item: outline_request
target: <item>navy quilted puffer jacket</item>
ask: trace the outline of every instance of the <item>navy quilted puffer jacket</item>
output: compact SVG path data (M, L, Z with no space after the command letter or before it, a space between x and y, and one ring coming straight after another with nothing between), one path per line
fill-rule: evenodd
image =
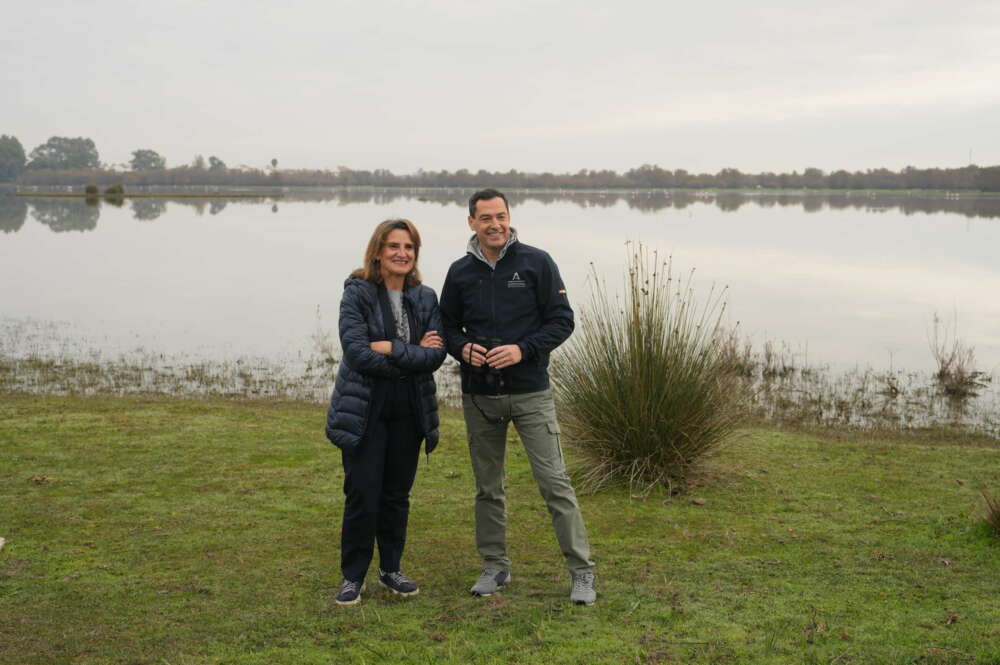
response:
M432 373L443 363L446 350L421 347L393 339L391 355L371 351L370 342L386 340L384 320L379 302L377 285L361 278L349 277L345 283L340 309L339 332L342 349L342 355L327 416L326 436L334 444L347 451L354 449L362 441L370 418L379 415L371 413L376 381L407 375L413 377L418 397L417 421L424 439L427 454L435 448L440 437L435 384ZM432 289L423 285L405 287L403 300L418 340L429 330L443 332L436 294Z

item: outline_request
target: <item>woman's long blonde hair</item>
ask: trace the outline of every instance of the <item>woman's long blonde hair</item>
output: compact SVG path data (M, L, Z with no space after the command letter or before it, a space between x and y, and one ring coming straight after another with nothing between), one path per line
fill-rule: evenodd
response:
M386 220L377 225L370 239L365 252L363 266L355 270L352 275L380 285L383 281L379 257L390 231L398 229L408 231L414 246L414 258L412 270L405 276L406 285L413 286L421 283L418 267L418 262L421 243L419 232L411 221L402 218Z

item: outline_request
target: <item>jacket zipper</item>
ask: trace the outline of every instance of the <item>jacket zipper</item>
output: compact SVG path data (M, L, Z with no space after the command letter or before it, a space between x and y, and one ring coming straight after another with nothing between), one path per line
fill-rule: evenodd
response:
M491 306L491 319L492 339L498 339L497 330L496 313L496 309L495 305L496 301L496 289L495 274L496 272L495 267L490 267L490 284Z

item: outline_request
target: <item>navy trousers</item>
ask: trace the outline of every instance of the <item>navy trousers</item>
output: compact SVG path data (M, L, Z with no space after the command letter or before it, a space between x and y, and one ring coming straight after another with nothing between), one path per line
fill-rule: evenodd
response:
M359 581L364 579L374 554L374 544L378 543L380 568L386 572L398 571L405 543L409 509L409 496L415 477L422 438L412 408L411 386L408 381L394 382L381 413L371 422L366 436L352 452L343 454L345 504L341 536L341 568L345 579Z

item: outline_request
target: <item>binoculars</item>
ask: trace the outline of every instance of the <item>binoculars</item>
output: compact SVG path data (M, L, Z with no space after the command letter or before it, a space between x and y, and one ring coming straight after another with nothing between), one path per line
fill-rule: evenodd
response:
M471 380L478 383L489 391L498 393L503 386L503 375L502 370L491 367L485 364L477 367L470 364ZM498 338L491 338L475 337L472 342L483 347L488 351L497 346L502 345L502 340Z

